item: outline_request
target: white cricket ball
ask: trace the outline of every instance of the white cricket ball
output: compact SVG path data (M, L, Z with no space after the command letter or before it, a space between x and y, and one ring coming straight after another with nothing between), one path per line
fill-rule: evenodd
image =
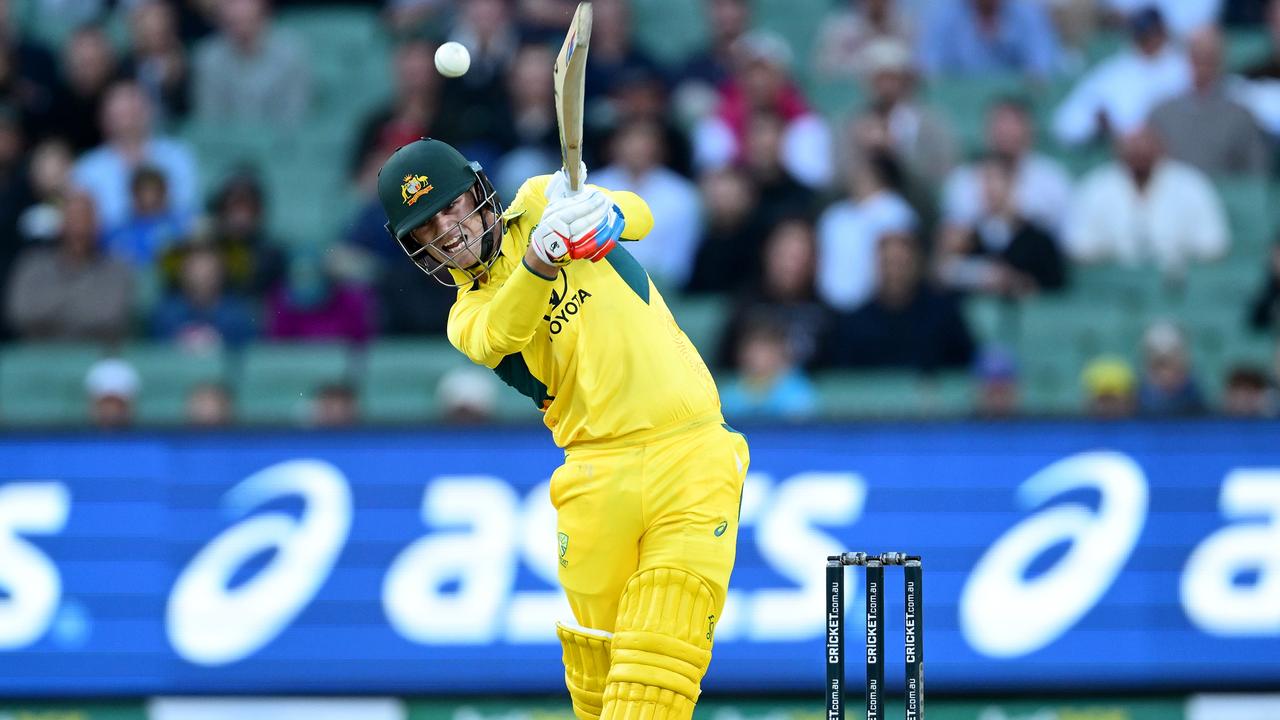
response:
M468 50L460 43L451 41L440 45L435 54L434 58L435 66L442 75L452 78L460 77L468 71L470 64L470 56Z

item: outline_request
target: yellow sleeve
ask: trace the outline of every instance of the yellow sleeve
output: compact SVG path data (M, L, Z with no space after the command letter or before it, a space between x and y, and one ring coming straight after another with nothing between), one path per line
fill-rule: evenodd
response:
M602 191L615 202L622 211L625 221L621 239L628 241L637 241L648 235L654 225L651 211L647 204L641 197L630 191L616 191L589 184L586 186ZM509 207L507 215L508 220L526 214L529 222L536 224L547 204L545 190L551 179L551 174L530 178L521 186Z
M630 191L612 191L601 188L619 207L625 219L624 227L621 238L625 241L637 241L645 237L651 230L653 226L653 216L647 204L641 197Z
M496 291L483 288L473 291L464 291L451 308L447 328L448 339L454 346L474 362L493 368L506 356L520 352L532 339L547 307L554 282L537 274L521 261L520 265Z

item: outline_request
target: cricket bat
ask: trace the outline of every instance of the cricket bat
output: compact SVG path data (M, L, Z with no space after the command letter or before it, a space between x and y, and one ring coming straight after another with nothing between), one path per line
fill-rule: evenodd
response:
M585 74L592 20L591 2L579 2L564 42L555 63L553 72L555 101L563 163L570 190L580 190L582 180L580 176Z

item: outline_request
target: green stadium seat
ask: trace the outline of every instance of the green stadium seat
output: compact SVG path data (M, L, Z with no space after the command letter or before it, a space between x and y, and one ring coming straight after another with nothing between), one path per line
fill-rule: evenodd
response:
M1132 355L1138 325L1137 318L1112 302L1079 294L1060 297L1042 297L1024 301L1019 308L1019 356L1022 361L1043 353L1072 357L1078 361L1101 354Z
M679 326L686 334L705 361L714 361L725 330L729 303L726 298L715 296L705 296L680 298L674 294L667 296L668 306Z
M833 6L829 0L756 0L752 3L754 14L754 25L759 28L765 28L778 34L787 41L794 55L791 72L802 84L808 80L807 74L812 67L812 53L816 44L815 40L821 34L822 24Z
M504 384L499 388L496 398L495 416L498 421L506 423L519 424L541 423L543 415L530 399Z
M359 121L379 103L389 97L391 90L391 41L384 30L376 10L366 7L348 6L299 9L283 11L278 15L280 27L299 36L308 47L316 49L310 67L313 94L310 118L339 118L350 124Z
M1023 359L1019 372L1019 387L1022 411L1026 414L1035 416L1046 415L1061 415L1080 411L1083 404L1083 391L1081 383L1081 373L1085 364L1076 355L1066 352L1044 351Z
M961 150L966 155L972 155L985 147L985 128L987 111L992 102L1004 96L1027 96L1028 88L1024 77L1020 75L994 75L987 76L959 77L940 79L927 85L924 92L926 102L947 118L957 134Z
M1080 266L1072 270L1070 297L1091 303L1110 305L1129 312L1146 312L1180 296L1179 289L1167 283L1161 275L1146 268L1134 268L1113 264Z
M1271 43L1269 34L1261 28L1234 28L1227 31L1224 44L1225 62L1225 67L1230 70L1239 71L1268 57L1271 50Z
M1223 178L1214 182L1223 202L1230 226L1232 245L1231 254L1261 260L1265 249L1273 240L1275 218L1271 202L1271 189L1265 181L1246 178Z
M837 135L841 132L841 128L864 104L865 94L863 88L856 80L847 78L833 79L814 78L806 86L806 92L815 109L828 119Z
M1015 305L1001 298L976 294L965 297L962 308L967 324L981 345L989 345L1012 346L1016 340L1017 328L1017 310Z
M658 61L669 67L677 66L703 47L708 39L708 22L702 3L689 2L685 0L631 0L631 12L636 41Z
M1087 59L1089 65L1093 65L1119 52L1129 41L1125 31L1102 29L1091 35L1086 44L1085 51Z
M136 409L136 419L142 424L181 424L185 419L186 402L192 390L202 383L224 383L227 379L227 358L225 352L219 349L198 353L188 353L169 342L126 346L120 356L134 365L141 378L141 388Z
M95 345L79 344L22 344L5 347L0 353L0 421L8 425L43 425L81 423L86 421L88 404L84 387L85 376L92 364L102 356L102 349Z
M1244 309L1263 281L1263 268L1259 261L1237 262L1233 257L1216 263L1191 267L1185 280L1184 294L1187 304L1191 305L1221 308L1224 315L1233 316L1231 320L1238 320L1243 317Z
M945 373L923 379L920 388L924 409L930 416L954 418L967 416L975 411L977 396L977 381L971 373L960 371Z
M921 415L926 410L922 389L923 379L915 371L832 371L817 374L814 379L822 417L829 420L887 417L909 417Z
M268 424L296 423L305 421L313 393L323 384L350 381L350 354L346 345L334 343L308 343L286 344L267 343L252 345L243 351L236 395L236 415L245 423Z
M365 419L375 422L420 422L435 419L440 414L436 398L438 384L445 373L454 368L467 366L471 363L443 337L425 340L382 340L370 346L365 353L361 378L361 405Z

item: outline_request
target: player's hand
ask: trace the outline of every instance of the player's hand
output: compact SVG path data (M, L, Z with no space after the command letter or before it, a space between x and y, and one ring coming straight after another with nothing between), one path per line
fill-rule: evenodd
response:
M559 202L564 204L563 212L569 220L569 258L574 259L588 259L594 262L604 257L616 245L625 224L625 220L620 210L607 195L597 189L589 188L580 191Z
M550 201L566 198L573 192L569 190L568 177L563 167L555 173L554 173L545 190L545 197ZM579 167L580 193L586 184L587 170L585 164L580 162Z
M569 242L572 235L569 224L569 219L557 207L558 203L554 201L546 207L539 223L534 229L530 238L530 247L542 262L555 266L567 264L571 260Z

